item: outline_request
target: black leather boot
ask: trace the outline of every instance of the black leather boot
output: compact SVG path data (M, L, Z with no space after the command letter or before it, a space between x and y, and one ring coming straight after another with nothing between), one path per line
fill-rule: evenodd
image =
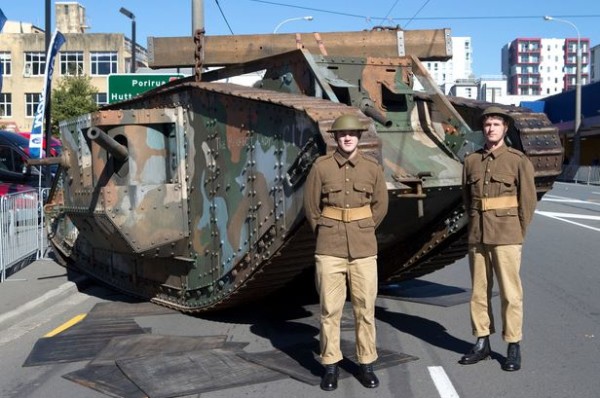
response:
M474 364L482 360L490 358L491 351L491 347L489 341L489 335L484 337L479 337L473 347L469 353L464 355L459 361L460 364L466 365L470 364Z
M502 369L506 371L518 371L521 367L521 362L520 347L519 343L509 343L507 351L507 357L505 362L502 366Z
M379 381L373 370L373 363L369 364L360 364L360 369L358 379L363 386L367 388L375 388L379 386Z
M339 372L338 363L325 365L325 372L322 378L320 385L321 389L327 391L332 391L338 388L338 382Z

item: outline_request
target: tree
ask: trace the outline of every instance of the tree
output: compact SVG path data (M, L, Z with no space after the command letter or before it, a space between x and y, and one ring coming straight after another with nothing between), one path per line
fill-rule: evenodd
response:
M52 118L51 125L53 134L58 134L58 122L96 111L98 108L94 97L98 90L91 84L91 80L90 76L80 75L78 76L65 76L59 83L57 88L53 90L51 100L51 114Z

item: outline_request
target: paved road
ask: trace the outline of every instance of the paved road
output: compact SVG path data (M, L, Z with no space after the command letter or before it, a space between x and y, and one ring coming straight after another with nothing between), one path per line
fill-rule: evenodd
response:
M339 390L326 394L317 387L290 378L202 393L201 397L385 397L430 398L527 397L540 398L597 397L600 386L600 205L600 188L557 183L554 189L540 202L524 248L522 273L525 292L525 325L523 346L523 370L513 373L503 372L500 368L506 349L498 334L491 337L494 359L472 366L461 366L456 362L474 341L470 333L466 295L431 297L428 305L415 296L436 287L438 292L451 292L469 288L468 264L464 259L420 280L401 287L413 297L412 301L380 297L377 304L378 342L381 347L419 358L378 371L382 386L375 390L364 389L353 377L341 379ZM42 260L36 262L13 276L0 286L0 392L2 398L107 397L104 394L61 377L84 368L88 361L28 367L21 367L39 338L79 314L89 313L97 303L121 303L128 299L102 287L86 283L78 274L68 273L51 261ZM175 313L134 317L140 327L151 329L153 335L172 336L195 336L226 335L228 341L249 343L243 350L252 353L268 351L300 341L316 340L318 333L313 303L290 304L282 311L274 308L273 303L262 303L258 311L240 310L217 315L196 317ZM343 338L353 340L353 330L344 330ZM499 300L496 296L493 303L499 321ZM450 296L455 298L454 305L442 306L446 301Z

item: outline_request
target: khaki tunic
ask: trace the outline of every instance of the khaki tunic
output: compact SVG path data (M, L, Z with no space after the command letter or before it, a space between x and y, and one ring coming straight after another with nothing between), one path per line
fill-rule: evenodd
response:
M464 161L463 180L465 206L469 215L468 238L468 243L473 244L477 243L503 245L510 244L522 244L526 233L526 229L532 218L537 202L537 198L534 179L534 169L528 158L520 151L504 145L494 151L480 150L467 156ZM519 207L497 209L481 211L479 205L481 199L516 195Z
M374 230L381 222L387 212L388 204L388 193L382 169L376 160L359 152L353 159L346 159L337 151L332 154L319 157L315 162L307 178L304 195L304 207L306 216L311 227L317 236L316 254L347 258L361 258L376 255L378 250ZM348 222L339 221L321 216L321 209L325 206L333 206L341 208L357 208L370 204L373 216L365 219Z

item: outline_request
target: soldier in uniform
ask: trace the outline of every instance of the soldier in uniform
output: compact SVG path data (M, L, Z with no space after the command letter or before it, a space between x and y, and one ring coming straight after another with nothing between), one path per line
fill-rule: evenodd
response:
M461 364L473 364L490 357L491 350L489 337L495 330L491 303L494 272L500 288L503 338L508 344L507 357L501 368L507 371L518 371L521 366L520 342L522 338L523 308L523 294L519 271L521 260L522 246L528 225L532 218L537 201L533 165L521 151L505 146L504 139L513 120L502 108L491 106L482 113L481 121L485 142L484 148L467 156L464 161L463 188L466 210L469 216L468 235L469 259L472 282L472 295L470 303L472 330L477 340L472 350L460 359Z
M338 146L336 152L317 158L305 183L304 205L306 217L317 238L315 254L316 266L316 284L320 299L321 323L320 344L321 348L320 359L326 369L320 385L323 390L329 391L337 389L339 371L338 362L342 360L340 345L340 325L348 283L355 321L356 335L356 352L360 367L358 379L366 388L375 388L380 384L373 370L373 362L377 359L375 319L374 315L377 292L377 246L375 231L387 212L388 196L382 168L376 160L358 151L358 143L362 132L367 130L355 115L347 114L337 118L329 131L333 133Z

